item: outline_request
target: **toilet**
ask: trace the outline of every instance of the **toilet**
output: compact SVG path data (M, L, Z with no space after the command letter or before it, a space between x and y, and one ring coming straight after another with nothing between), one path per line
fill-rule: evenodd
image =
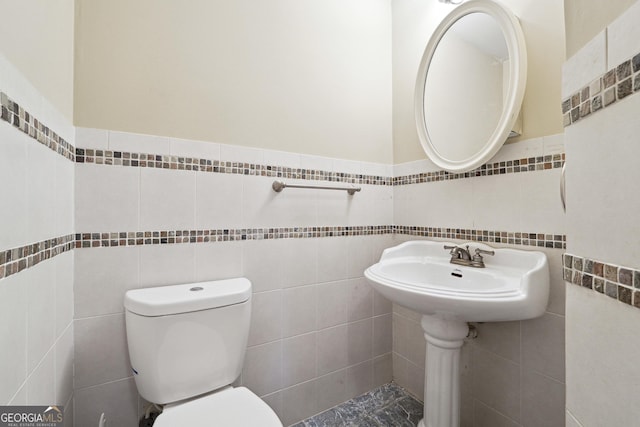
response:
M248 339L251 311L251 282L245 278L233 279L132 290L126 293L124 302L128 345L132 371L140 395L149 402L165 405L153 427L213 426L228 427L282 427L280 420L269 406L247 388L230 386L241 374Z

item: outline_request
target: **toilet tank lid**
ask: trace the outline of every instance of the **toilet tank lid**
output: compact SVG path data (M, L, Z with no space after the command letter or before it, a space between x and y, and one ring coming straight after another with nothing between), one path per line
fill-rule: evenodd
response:
M126 310L142 316L160 316L184 313L215 308L242 303L250 299L251 295L251 282L245 278L234 278L232 279L176 285L130 290L125 293L124 305Z

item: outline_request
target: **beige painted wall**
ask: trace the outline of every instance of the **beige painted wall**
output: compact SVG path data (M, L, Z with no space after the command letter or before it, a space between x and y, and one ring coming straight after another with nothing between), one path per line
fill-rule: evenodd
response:
M0 1L0 15L2 19L0 26L1 52L30 82L42 95L70 120L73 116L73 57L74 35L74 0L38 0L8 1Z
M611 22L633 4L637 0L564 0L566 35L566 44L567 58L571 57L582 47L607 26Z
M520 140L561 133L563 128L560 108L561 96L561 67L565 59L563 3L556 0L502 0L520 19L526 39L528 51L528 81L523 106L523 133L521 137L510 141L515 143ZM452 6L434 1L412 0L392 0L393 25L393 121L394 163L401 163L426 158L418 139L413 111L414 88L417 69L424 49L432 32L445 15L452 10Z
M392 163L391 124L391 28L389 0L273 0L268 2L248 0L195 0L186 4L180 1L77 0L75 112L76 125L204 140L342 158Z

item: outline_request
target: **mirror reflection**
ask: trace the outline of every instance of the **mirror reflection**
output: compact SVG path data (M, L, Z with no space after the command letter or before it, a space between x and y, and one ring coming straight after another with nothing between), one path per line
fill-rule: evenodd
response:
M499 23L489 13L469 13L459 19L449 28L441 39L436 48L427 71L423 99L426 131L433 147L441 157L453 161L463 161L476 155L491 140L503 113L503 104L509 85L509 55L506 41Z

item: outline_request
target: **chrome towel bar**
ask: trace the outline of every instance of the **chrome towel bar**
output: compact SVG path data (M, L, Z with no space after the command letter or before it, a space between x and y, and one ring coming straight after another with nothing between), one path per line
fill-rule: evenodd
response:
M289 187L290 188L317 189L328 190L336 190L347 191L349 195L353 195L357 192L361 191L361 187L341 187L319 186L301 185L291 184L287 184L283 181L275 180L272 185L272 189L276 192L281 192L285 188Z

